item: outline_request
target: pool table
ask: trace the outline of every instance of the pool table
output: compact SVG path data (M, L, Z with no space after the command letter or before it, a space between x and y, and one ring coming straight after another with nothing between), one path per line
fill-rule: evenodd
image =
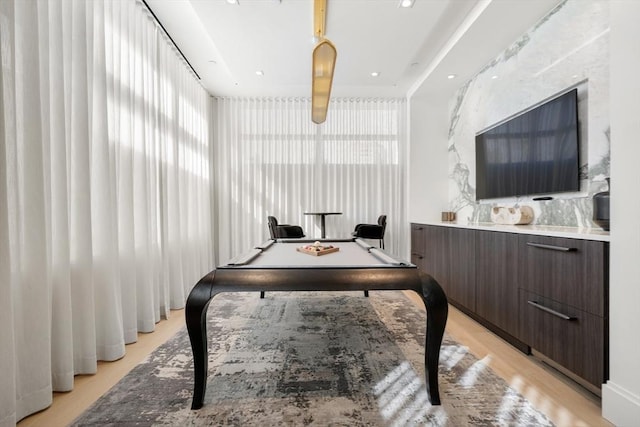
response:
M195 379L192 409L202 408L206 386L208 353L206 326L206 313L212 298L221 292L324 291L412 290L421 296L426 308L425 367L426 383L430 401L433 405L440 405L438 382L438 359L448 313L447 299L441 287L433 278L410 263L402 261L359 239L336 239L322 240L321 245L339 248L336 252L315 256L297 250L301 247L312 244L314 240L292 239L280 239L268 241L218 267L200 280L191 291L188 297L185 310L186 323L193 353Z

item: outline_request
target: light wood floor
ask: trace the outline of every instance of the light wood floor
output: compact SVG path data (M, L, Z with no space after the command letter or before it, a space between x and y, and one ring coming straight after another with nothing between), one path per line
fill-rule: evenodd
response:
M487 364L558 426L578 427L583 426L613 426L601 417L600 400L535 358L523 354L483 327L451 306L446 331L454 339L469 348L470 352ZM115 362L100 362L96 375L76 377L74 390L67 393L54 393L52 406L19 422L18 427L37 426L66 426L125 375L151 352L168 339L184 326L184 314L182 310L172 311L169 321L165 319L158 324L155 332L150 334L139 334L138 343L127 345L127 353L125 357ZM424 307L412 291L407 293L420 307Z

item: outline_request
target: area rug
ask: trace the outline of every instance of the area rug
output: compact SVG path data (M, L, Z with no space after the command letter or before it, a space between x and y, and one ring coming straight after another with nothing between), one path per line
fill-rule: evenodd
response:
M446 336L441 350L440 369L441 406L429 405L424 380L424 357L425 313L399 291L371 292L368 299L359 292L273 292L261 300L257 293L223 293L212 300L208 313L209 355L209 376L203 409L190 410L193 382L192 358L187 332L183 330L155 351L71 424L77 426L120 425L295 426L394 426L441 425L458 426L509 425L546 426L552 423L465 348Z

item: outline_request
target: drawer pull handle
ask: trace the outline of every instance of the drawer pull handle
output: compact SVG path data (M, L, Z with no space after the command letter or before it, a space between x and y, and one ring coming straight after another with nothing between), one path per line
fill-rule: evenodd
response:
M419 259L423 259L423 255L415 253L412 253L412 257L413 256Z
M560 312L556 311L541 304L535 301L528 300L527 303L541 310L551 314L557 317L561 318L565 320L576 320L576 317L569 316Z
M565 252L577 251L577 248L571 247L566 247L551 245L536 243L531 242L527 242L526 244L533 247L552 250L560 251Z

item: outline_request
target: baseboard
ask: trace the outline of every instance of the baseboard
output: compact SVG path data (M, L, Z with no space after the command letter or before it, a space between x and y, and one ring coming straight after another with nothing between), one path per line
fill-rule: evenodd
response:
M531 356L536 358L553 369L557 371L579 385L581 387L599 398L603 397L601 387L592 384L587 381L561 365L543 354L532 348L531 351Z
M640 419L640 397L630 392L624 388L616 384L609 380L602 388L602 416L615 425L620 426L627 426L636 425Z

